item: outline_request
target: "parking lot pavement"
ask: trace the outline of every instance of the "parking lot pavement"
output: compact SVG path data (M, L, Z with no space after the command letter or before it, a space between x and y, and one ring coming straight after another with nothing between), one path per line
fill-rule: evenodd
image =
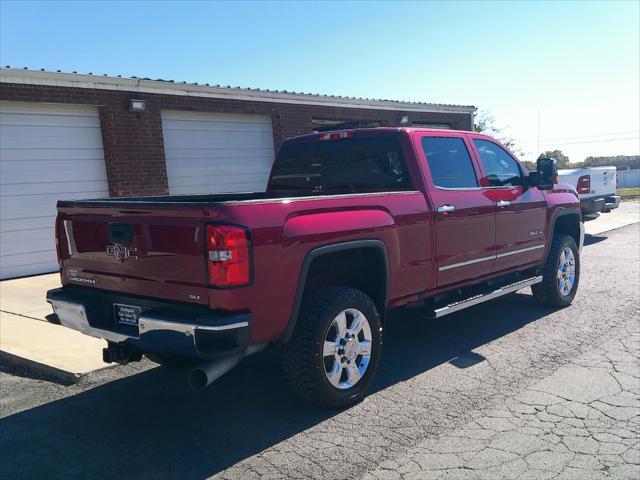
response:
M585 232L591 235L595 235L631 224L640 222L640 202L636 200L623 201L618 208L608 213L601 214L596 220L590 221L585 223Z
M387 461L365 477L371 479L407 478L436 479L442 478L499 479L529 478L534 479L563 478L578 480L600 478L640 479L640 443L638 423L640 416L640 387L638 377L640 331L636 328L625 338L613 338L569 361L549 376L523 389L520 393L486 409L475 411L468 422L446 434L424 440L399 459Z
M557 311L537 306L527 290L435 321L424 319L419 310L406 310L391 317L385 326L385 343L380 372L369 396L362 403L343 411L314 409L298 403L289 396L279 370L277 349L250 358L202 393L189 392L182 371L157 368L146 362L100 372L90 379L68 387L5 372L0 375L0 476L6 478L111 478L119 476L149 479L256 478L536 478L637 478L640 474L640 365L639 360L640 230L637 224L589 238L583 252L581 285L573 306Z

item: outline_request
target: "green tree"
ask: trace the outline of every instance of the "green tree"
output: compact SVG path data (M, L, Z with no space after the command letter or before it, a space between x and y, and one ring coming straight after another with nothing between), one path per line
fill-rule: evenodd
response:
M559 150L557 149L552 151L546 151L541 155L546 158L553 158L557 160L557 164L558 168L571 168L569 157Z
M608 166L616 166L620 170L629 168L632 169L640 168L640 155L625 156L623 155L617 155L613 156L600 156L596 157L592 156L587 157L580 165L585 167Z
M499 127L496 125L494 116L488 110L479 110L475 118L474 132L481 133L492 137L498 140L512 152L518 155L522 155L522 151L518 148L513 139L506 132L509 126Z

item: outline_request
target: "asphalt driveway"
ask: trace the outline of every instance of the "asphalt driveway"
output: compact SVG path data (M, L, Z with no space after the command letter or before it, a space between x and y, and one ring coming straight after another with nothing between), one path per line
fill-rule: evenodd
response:
M579 293L572 307L557 312L537 306L527 290L436 321L425 319L419 310L406 310L394 316L386 325L384 353L380 373L369 397L359 405L344 411L315 410L290 398L279 370L277 349L247 359L238 368L202 393L188 391L183 372L158 368L147 362L102 372L70 388L9 372L1 373L0 473L3 478L167 478L198 479L211 477L247 479L254 478L636 478L640 475L640 327L639 323L640 285L640 231L638 223L597 236L590 236L583 252L583 270Z

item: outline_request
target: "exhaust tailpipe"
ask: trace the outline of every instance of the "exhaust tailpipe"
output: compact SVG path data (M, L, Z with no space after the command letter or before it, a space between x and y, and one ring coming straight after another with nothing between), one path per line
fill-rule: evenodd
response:
M194 390L199 391L203 390L212 383L237 365L242 357L240 354L235 356L204 363L190 370L187 375L187 380L190 387Z
M187 381L190 388L197 391L201 391L225 374L237 365L243 357L255 353L264 349L268 344L258 344L249 346L245 351L237 355L208 362L205 362L190 370L187 375Z

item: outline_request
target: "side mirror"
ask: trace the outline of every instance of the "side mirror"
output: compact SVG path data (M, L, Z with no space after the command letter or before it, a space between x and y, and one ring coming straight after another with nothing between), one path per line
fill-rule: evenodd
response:
M536 163L536 172L530 173L530 183L534 186L541 190L552 190L554 185L557 181L557 161L552 158L547 158L539 157Z

